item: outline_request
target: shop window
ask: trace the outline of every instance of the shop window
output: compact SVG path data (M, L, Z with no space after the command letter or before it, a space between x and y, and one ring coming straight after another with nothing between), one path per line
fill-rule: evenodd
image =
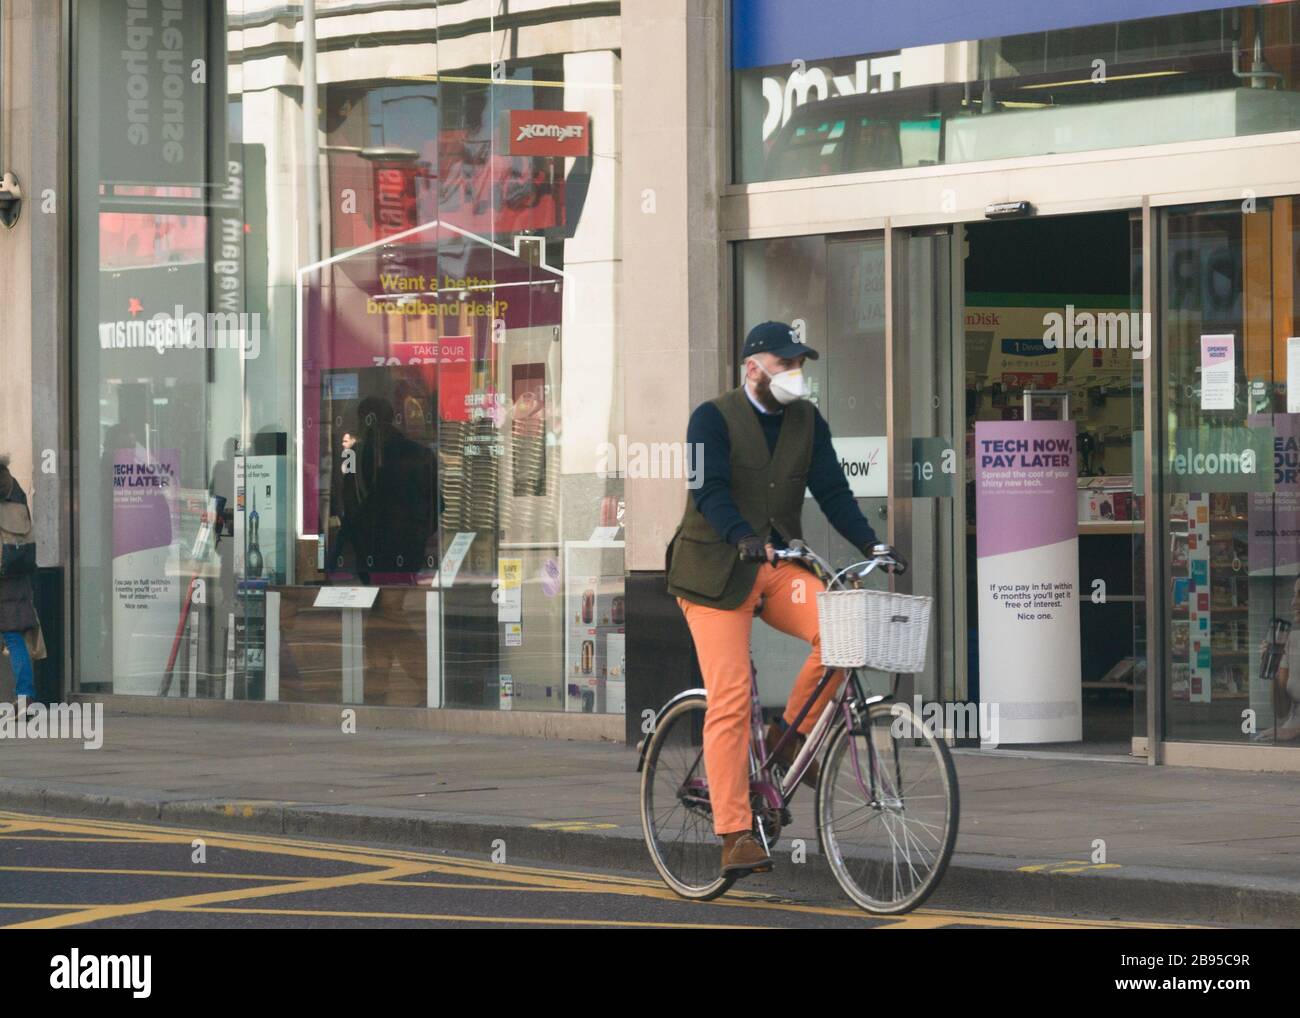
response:
M318 5L313 29L290 11L291 52L267 41L264 9L240 2L150 5L107 0L74 7L74 267L78 476L76 592L78 682L85 691L350 704L621 712L623 612L582 614L583 590L623 602L622 473L601 470L596 451L617 444L623 409L617 323L590 314L590 307L615 306L620 21L556 3L532 14L514 41L533 56L512 60L491 19L457 23L444 40L435 2L403 4L401 39L370 33L348 6ZM302 39L314 29L318 52L317 111L302 110ZM319 166L302 165L308 132L318 139ZM319 177L319 205L308 205L308 174ZM560 48L582 26L582 52Z
M1272 745L1300 744L1300 638L1295 635L1300 619L1300 417L1297 399L1300 321L1296 312L1298 232L1294 197L1263 199L1247 211L1238 203L1173 208L1161 214L1161 324L1166 346L1168 423L1160 469L1167 492L1163 523L1168 543L1164 567L1167 603L1166 738Z

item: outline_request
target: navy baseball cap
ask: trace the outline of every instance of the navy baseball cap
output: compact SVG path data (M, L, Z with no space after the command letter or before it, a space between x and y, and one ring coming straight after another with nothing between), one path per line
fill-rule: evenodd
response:
M786 359L802 356L815 360L819 358L818 351L798 341L795 332L789 324L773 321L768 321L755 326L749 331L742 348L741 355L742 359L761 352L767 352Z

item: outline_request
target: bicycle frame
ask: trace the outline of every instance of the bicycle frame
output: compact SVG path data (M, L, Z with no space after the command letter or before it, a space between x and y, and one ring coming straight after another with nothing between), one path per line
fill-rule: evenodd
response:
M867 695L861 684L858 668L826 668L817 685L769 753L766 748L756 669L751 659L751 697L750 790L762 796L769 809L785 811L809 766L830 737L838 714L851 732L860 732L869 743L867 778L865 783L856 741L850 743L855 775L864 794L872 800L877 798L876 754L869 725L856 729L854 713L889 698L883 694ZM771 767L777 755L785 748L835 675L845 673L840 690L827 704L779 785L772 780ZM864 565L855 575L860 579L871 572L877 562L858 563L832 574L830 566L805 547L798 547L788 556L812 565L814 575L825 582L828 590L844 588L841 578Z
M889 698L883 694L867 695L862 687L857 669L828 668L791 725L787 728L771 751L767 753L759 699L756 669L751 665L751 735L750 755L751 791L761 794L770 809L786 809L808 768L833 732L837 715L852 732L855 728L854 712ZM844 671L848 673L838 694L829 701L779 785L774 780L770 770L774 760L794 734L834 675ZM868 754L869 783L864 783L856 743L851 743L850 748L859 782L864 793L874 798L876 792L875 751ZM870 745L873 736L868 726L860 730Z

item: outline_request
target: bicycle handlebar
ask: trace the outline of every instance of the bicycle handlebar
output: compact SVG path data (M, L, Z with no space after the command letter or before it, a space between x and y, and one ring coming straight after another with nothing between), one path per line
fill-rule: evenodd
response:
M833 589L839 585L840 578L846 574L851 573L860 579L864 578L877 568L883 568L891 574L902 574L907 567L894 556L894 549L890 546L882 543L872 546L872 558L855 563L836 572L831 565L815 553L801 540L796 539L790 543L790 547L783 549L774 549L773 557L777 559L809 561L816 564L831 578L827 587Z

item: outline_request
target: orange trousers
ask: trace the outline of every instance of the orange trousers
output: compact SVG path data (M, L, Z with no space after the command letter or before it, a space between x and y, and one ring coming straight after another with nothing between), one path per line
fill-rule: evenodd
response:
M754 610L761 596L765 601L759 617L778 630L811 643L810 653L796 678L783 717L791 724L822 676L816 593L825 587L811 572L791 562L763 563L748 598L736 609L722 610L676 598L692 634L708 697L703 736L703 755L717 835L752 829L752 816L748 793L751 702L750 649ZM842 673L831 681L798 728L806 735L814 727L824 706L837 690Z

